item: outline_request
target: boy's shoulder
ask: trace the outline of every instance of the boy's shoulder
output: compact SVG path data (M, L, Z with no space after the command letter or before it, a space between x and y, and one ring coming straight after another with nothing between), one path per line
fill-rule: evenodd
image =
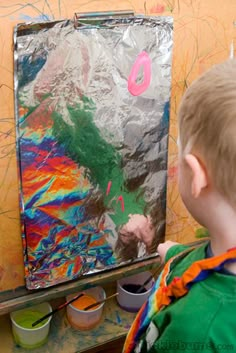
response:
M195 254L192 256L201 257L198 259L204 258L206 253L206 249L209 244L208 240L207 242L194 244L192 246L188 244L178 244L171 247L167 252L165 259L165 263L171 258L181 254L183 253L187 254L186 255L191 253Z
M234 313L236 309L236 299L235 295L236 287L236 276L223 274L214 270L210 275L200 282L195 282L186 295L175 300L169 305L154 314L150 323L152 330L148 330L144 338L147 342L147 346L152 346L151 349L141 352L150 353L179 353L184 351L191 353L195 350L199 350L213 352L220 352L220 347L225 345L230 345L232 351L236 348L236 341L234 327ZM172 262L173 267L168 278L168 284L172 281L174 277L179 277L195 262L206 258L207 243L195 248L189 248L186 246L174 246L168 255L175 260ZM153 337L150 338L151 332Z
M172 269L174 270L170 272L175 274L173 275L179 277L191 266L191 264L206 257L206 250L208 246L209 242L198 244L194 246L184 245L180 244L174 246L169 249L166 255L165 262L167 262L171 259L172 259L171 268ZM169 279L171 280L171 275L170 273Z

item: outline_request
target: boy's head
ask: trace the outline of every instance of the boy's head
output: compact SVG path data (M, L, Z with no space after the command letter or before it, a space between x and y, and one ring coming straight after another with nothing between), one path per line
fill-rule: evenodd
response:
M216 189L231 205L236 206L236 179L235 175L236 163L236 60L230 60L215 66L205 73L190 86L185 93L181 103L178 117L179 121L180 162L180 191L184 199L186 197L185 182L186 175L181 175L184 172L182 167L189 167L191 174L197 173L195 180L191 185L191 189L188 191L192 193L193 198L197 198L200 192L204 192L205 186Z

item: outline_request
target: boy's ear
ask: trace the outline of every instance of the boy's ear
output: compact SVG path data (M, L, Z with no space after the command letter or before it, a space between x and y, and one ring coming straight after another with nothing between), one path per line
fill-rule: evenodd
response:
M195 155L191 154L187 154L184 158L187 164L190 169L192 175L191 186L192 195L195 199L196 198L200 195L201 191L208 185L208 180L206 172L203 166Z

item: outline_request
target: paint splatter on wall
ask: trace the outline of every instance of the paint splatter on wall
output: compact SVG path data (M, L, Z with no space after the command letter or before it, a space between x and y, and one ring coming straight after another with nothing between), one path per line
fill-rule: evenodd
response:
M29 289L46 287L90 273L117 266L129 260L146 258L156 250L156 246L164 237L166 197L167 159L172 42L172 19L168 17L156 18L131 17L124 19L102 20L99 24L87 23L76 29L71 21L37 25L21 25L16 28L15 47L16 66L15 77L18 136L18 158L21 187L22 233L25 255L26 284ZM149 238L127 230L133 221L140 222L145 229L151 229Z

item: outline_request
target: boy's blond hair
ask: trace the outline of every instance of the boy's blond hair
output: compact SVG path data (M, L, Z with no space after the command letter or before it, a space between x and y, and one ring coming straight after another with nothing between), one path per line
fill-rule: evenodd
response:
M215 187L227 198L229 202L236 206L236 60L232 59L215 66L205 73L190 86L185 93L180 106L179 115L179 134L181 145L181 150L187 153L200 154L206 164L207 172L210 175Z

